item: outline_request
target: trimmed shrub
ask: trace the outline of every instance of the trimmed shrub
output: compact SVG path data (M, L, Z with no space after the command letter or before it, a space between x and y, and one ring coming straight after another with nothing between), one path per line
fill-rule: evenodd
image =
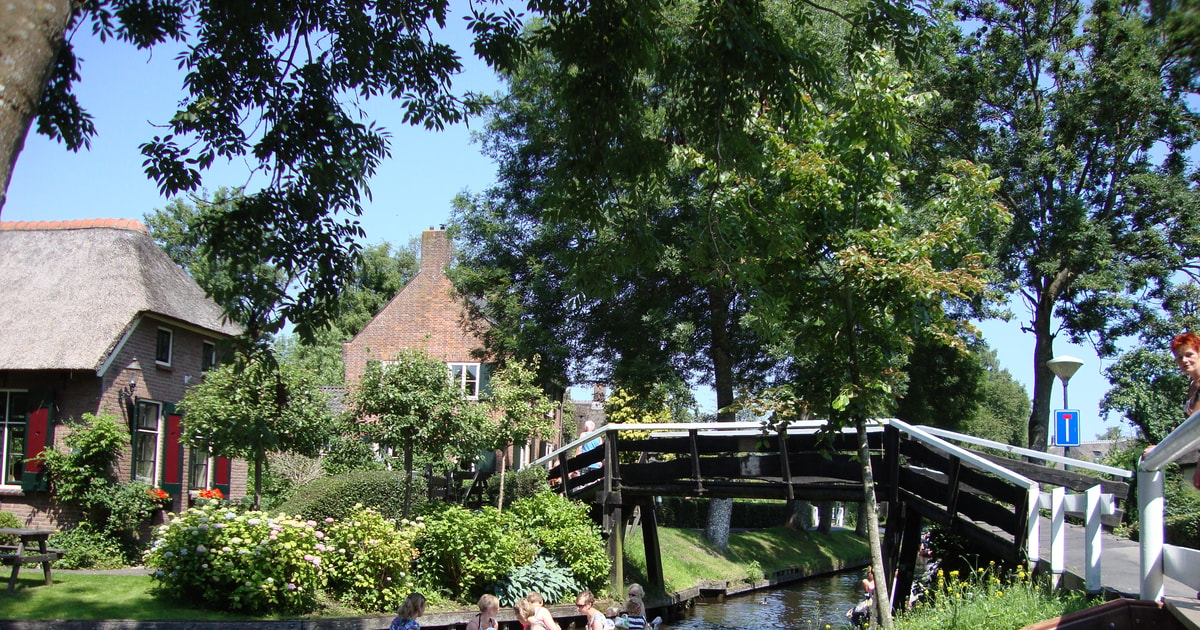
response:
M262 512L250 511L239 513L226 507L210 505L191 508L158 528L156 538L146 558L147 566L157 569L153 576L159 593L183 601L201 601L207 607L254 614L306 612L314 608L318 591L323 585L319 544L325 536L314 521L303 522L285 518L274 518Z
M304 518L321 521L327 518L340 519L349 517L359 505L373 509L386 518L396 520L403 516L405 472L400 471L356 471L319 479L294 489L288 499L278 507L277 511L290 515L298 515ZM414 475L412 500L414 513L427 500L427 488L425 478Z
M600 531L588 515L588 507L547 491L515 502L503 515L511 528L522 531L525 538L541 549L541 554L554 559L570 569L573 577L587 588L595 590L603 587L607 579L610 563L605 553ZM542 592L548 602L554 600Z
M328 591L336 597L367 611L391 612L397 609L404 599L414 588L414 576L412 570L417 554L413 542L424 526L423 522L402 520L398 523L384 518L374 510L359 506L347 519L340 521L327 519L323 548L325 561L323 567L327 580Z
M425 528L417 535L416 544L420 551L417 567L418 581L434 590L445 590L453 599L468 599L473 595L483 592L484 587L498 580L512 569L530 563L535 557L535 548L523 531L510 526L495 509L488 507L473 513L457 505L440 504L424 516Z

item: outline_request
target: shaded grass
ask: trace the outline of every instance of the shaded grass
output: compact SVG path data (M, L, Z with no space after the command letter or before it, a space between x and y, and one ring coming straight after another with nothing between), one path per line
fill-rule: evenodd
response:
M737 582L758 580L779 570L797 568L806 573L820 573L832 570L847 563L870 558L867 542L849 531L834 531L829 534L795 531L783 526L763 530L730 533L729 549L723 552L704 540L698 530L667 528L658 529L662 549L664 580L668 591L678 591L693 587L702 582ZM625 540L626 582L647 583L645 555L640 529Z
M143 575L105 575L90 573L55 572L50 586L44 585L41 570L31 571L29 577L20 577L15 591L0 590L0 619L64 619L91 620L114 619L147 620L195 620L199 621L249 619L226 613L190 607L184 603L156 597L149 592L153 584L150 577Z

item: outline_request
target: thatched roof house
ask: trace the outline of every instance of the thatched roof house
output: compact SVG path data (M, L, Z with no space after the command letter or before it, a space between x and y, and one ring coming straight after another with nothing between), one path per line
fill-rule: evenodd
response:
M6 306L0 310L0 370L99 370L139 315L146 313L228 336L239 334L239 326L224 320L221 308L206 296L203 290L161 250L141 223L133 220L0 223L0 302Z
M86 413L114 415L122 419L130 431L130 446L118 461L118 477L145 481L174 496L174 508L185 507L191 490L219 487L229 496L245 495L245 464L187 449L180 441L181 418L174 406L216 361L223 341L241 332L239 326L224 319L221 308L159 248L140 221L107 219L57 222L0 222L0 345L0 501L0 509L14 513L30 525L55 526L71 517L68 506L58 506L46 492L45 475L39 463L25 461L59 442L55 436L71 431L72 420Z

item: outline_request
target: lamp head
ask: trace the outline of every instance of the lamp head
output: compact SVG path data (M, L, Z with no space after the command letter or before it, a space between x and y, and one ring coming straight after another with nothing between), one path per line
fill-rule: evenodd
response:
M1068 381L1078 370L1085 363L1080 359L1066 355L1061 355L1046 362L1046 366L1064 382Z

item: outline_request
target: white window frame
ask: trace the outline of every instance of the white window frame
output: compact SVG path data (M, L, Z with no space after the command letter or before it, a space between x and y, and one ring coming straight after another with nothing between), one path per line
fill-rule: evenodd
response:
M143 399L139 399L136 404L135 433L131 461L133 479L147 483L155 487L159 486L159 469L162 461L163 439L163 403L156 401ZM144 442L146 439L153 440L153 458L149 477L139 474L141 466L145 459L140 456ZM154 428L143 427L143 406L157 408L157 416Z
M13 394L27 394L27 390L6 389L0 391L0 485L11 487L21 487L21 470L24 461L28 422L28 409L19 409L14 411L12 403ZM12 461L13 454L10 450L12 438L11 433L12 429L19 425L22 431L20 453L15 454L17 461ZM13 480L8 479L9 466L15 463L17 467ZM13 421L12 417L19 413L23 418L19 421Z
M155 340L156 342L155 361L156 365L168 367L171 366L173 357L173 329L162 327L158 327ZM164 332L167 336L167 356L165 361L159 358L159 352L161 344L161 339Z
M482 364L469 362L447 362L448 374L452 384L470 400L474 400L479 397L482 372ZM474 368L474 378L473 383L467 379L470 369ZM468 386L473 386L473 391L468 390ZM456 375L456 369L460 370Z
M195 446L190 446L188 449L188 490L202 490L211 489L213 485L215 466L215 457L208 453L205 449ZM196 464L198 459L203 459L205 468L204 481L202 485L194 485L194 475ZM198 458L197 455L204 455L204 458Z

